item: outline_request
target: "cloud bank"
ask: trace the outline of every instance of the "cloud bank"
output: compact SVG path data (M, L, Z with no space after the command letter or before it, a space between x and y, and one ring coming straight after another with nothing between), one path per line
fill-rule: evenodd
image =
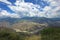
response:
M16 0L15 4L14 2L15 5L12 5L11 2L10 2L6 0L2 1L3 0L0 0L2 2L6 2L4 3L9 4L8 6L12 11L13 9L14 13L9 13L8 11L4 10L3 11L0 7L0 17L5 17L3 16L8 17L16 18L27 17L40 17L53 18L59 18L60 16L60 3L59 5L60 1L60 0L56 1L58 0L42 0L45 1L50 4L48 5L50 6L45 6L44 8L40 7L42 6L38 4L34 4L29 2L24 2L24 0ZM13 1L14 0L12 0L12 1ZM33 1L34 0L32 0L32 1Z

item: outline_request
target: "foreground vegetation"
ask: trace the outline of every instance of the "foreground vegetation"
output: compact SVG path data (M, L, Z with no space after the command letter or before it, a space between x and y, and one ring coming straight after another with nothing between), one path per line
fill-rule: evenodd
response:
M22 36L18 33L17 33L11 29L7 28L0 28L0 40L23 40L24 36L22 34Z
M60 40L60 28L46 28L42 30L41 33L41 39L44 40Z
M38 31L40 32L36 34L32 34L22 33L17 33L13 30L8 28L0 28L0 40L60 40L60 28L46 28L40 31Z

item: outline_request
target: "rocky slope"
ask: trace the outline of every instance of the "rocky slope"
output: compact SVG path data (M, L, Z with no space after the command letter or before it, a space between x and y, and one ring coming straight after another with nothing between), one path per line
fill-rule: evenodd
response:
M48 26L49 25L37 23L33 22L25 21L20 21L22 22L18 22L12 25L12 27L15 31L16 29L16 32L22 32L20 31L24 32L28 32L35 33L44 28Z

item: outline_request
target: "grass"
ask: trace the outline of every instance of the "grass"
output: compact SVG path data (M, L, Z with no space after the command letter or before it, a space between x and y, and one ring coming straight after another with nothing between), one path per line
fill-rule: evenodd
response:
M39 31L41 32L37 34L39 35L35 34L30 34L32 35L25 33L17 33L13 31L10 29L3 28L2 30L0 27L0 40L8 40L10 38L10 40L11 40L15 39L13 40L17 40L19 36L19 40L60 40L60 28L46 28L42 30ZM7 37L8 39L6 39ZM11 38L12 38L12 39L11 39Z
M43 29L41 32L41 40L60 40L60 28L45 28L47 29Z
M41 40L41 37L37 35L33 35L29 37L28 36L24 39L26 40Z
M37 35L33 35L29 37L28 36L24 39L27 40L60 40L60 28L46 28L42 30L41 30L39 34Z

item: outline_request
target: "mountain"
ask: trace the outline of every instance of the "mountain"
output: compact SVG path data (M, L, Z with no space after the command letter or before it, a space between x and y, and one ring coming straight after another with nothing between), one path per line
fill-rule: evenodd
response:
M12 18L8 17L6 18L0 18L0 22L6 21L7 22L11 23L12 24L21 19L19 18Z
M14 29L15 30L22 31L27 32L25 31L33 32L37 32L37 28L39 30L44 28L47 27L60 27L60 18L51 18L39 17L29 17L17 18L12 18L9 17L5 18L0 18L0 27L2 25L6 27L10 27Z
M16 29L16 32L27 32L34 33L38 32L38 31L43 29L44 28L48 26L48 25L44 23L45 24L42 24L34 22L25 21L22 21L18 22L12 25L12 27L15 31Z
M59 23L60 25L60 18L51 18L39 17L23 17L25 18L21 18L21 20L26 20L38 23L43 24L44 24L44 23L49 25L51 27L60 27Z
M40 17L29 17L17 18L12 18L8 17L6 18L0 18L0 23L2 21L6 21L12 23L18 22L24 20L35 22L39 23L43 23L48 21L48 19L43 17L44 18Z
M23 20L27 21L34 22L42 24L47 23L45 24L51 25L49 26L55 25L58 26L60 23L60 18L51 18L39 17L29 17L17 18L12 18L9 17L5 18L0 18L0 22L1 22L5 21L11 23L9 24L13 24L16 23L20 21L25 21ZM58 25L57 25L57 24L58 24Z
M11 26L9 22L3 21L4 22L0 22L0 27L10 27Z

